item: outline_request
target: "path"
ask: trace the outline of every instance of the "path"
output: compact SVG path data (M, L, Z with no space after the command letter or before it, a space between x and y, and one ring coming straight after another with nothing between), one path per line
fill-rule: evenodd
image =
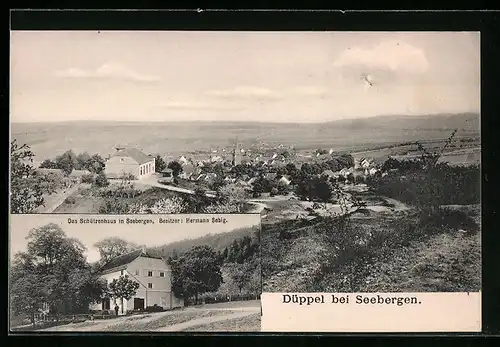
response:
M225 309L221 308L219 309L205 309L211 311L215 310L230 311L239 311L227 315L219 316L212 316L208 317L196 318L186 322L176 324L155 330L159 332L176 331L182 331L193 327L229 320L241 318L252 315L256 314L260 311L253 308L247 308L233 309L229 308ZM193 309L199 311L204 309L198 309L197 308Z
M196 191L188 189L179 187L178 187L171 185L167 185L159 183L155 177L150 177L152 178L145 178L140 180L134 181L134 183L151 186L176 192L186 194L194 195ZM215 194L207 193L205 193L206 196L212 198L216 198Z
M62 192L60 197L58 197L56 201L47 206L42 207L37 213L51 213L61 205L63 204L66 199L77 191L81 184L77 183L72 187Z

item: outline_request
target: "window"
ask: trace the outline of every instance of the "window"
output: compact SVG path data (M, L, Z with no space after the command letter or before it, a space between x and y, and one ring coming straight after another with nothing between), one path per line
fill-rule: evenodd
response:
M153 271L148 271L148 277L152 277L153 275Z
M135 275L138 276L140 275L140 271L139 270L135 270Z
M140 175L143 175L143 167L140 167Z
M153 284L152 283L148 283L148 289L152 289L153 288Z
M124 162L124 158L120 158L120 162Z
M124 273L124 270L121 270L120 272L120 276L121 274L123 277Z
M159 277L165 277L164 274L164 272L159 272Z

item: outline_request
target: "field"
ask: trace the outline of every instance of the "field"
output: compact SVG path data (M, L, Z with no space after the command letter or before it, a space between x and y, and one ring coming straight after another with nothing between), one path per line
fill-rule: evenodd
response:
M173 157L198 151L208 151L216 147L233 146L236 138L243 146L275 147L281 144L285 146L293 146L298 150L308 150L320 148L330 148L340 151L360 151L388 146L409 141L436 140L446 139L453 129L459 129L456 137L479 137L479 114L459 114L457 115L439 115L415 117L407 116L382 116L364 119L335 121L330 123L310 124L223 122L218 123L190 122L167 123L81 122L53 123L16 123L11 125L11 136L19 142L29 144L39 161L53 157L70 149L79 152L97 153L104 157L112 153L115 145L130 145L141 149L147 154L160 154Z

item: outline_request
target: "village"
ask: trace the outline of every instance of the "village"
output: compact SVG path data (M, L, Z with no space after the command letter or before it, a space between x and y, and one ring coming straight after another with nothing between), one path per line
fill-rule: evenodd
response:
M98 209L94 206L86 210L79 207L78 200L81 192L90 184L93 188L103 180L100 191L125 183L144 196L149 191L162 191L170 197L177 197L184 199L189 196L204 195L209 199L217 200L222 188L232 200L231 204L237 204L241 207L219 208L216 212L229 212L262 213L271 206L264 199L297 200L307 202L320 201L333 203L331 191L322 196L314 186L326 181L328 187L320 188L333 191L332 185L349 186L363 184L367 178L382 174L380 170L382 161L364 157L354 157L350 154L329 149L305 150L297 150L292 146L258 144L245 148L237 139L228 147L188 153L177 157L148 154L134 146L116 146L113 152L105 159L95 155L91 156L85 153L77 156L73 151L68 151L52 160L46 158L36 170L38 174L48 176L63 175L68 184L58 191L46 195L46 203L37 211L50 212L100 213ZM172 212L206 212L189 210ZM118 211L102 210L100 212L113 213Z

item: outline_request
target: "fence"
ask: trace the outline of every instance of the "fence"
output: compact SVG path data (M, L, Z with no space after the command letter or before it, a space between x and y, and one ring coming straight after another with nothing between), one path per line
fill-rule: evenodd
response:
M195 305L206 304L219 303L235 301L239 301L258 300L260 299L260 294L246 294L228 295L224 295L218 294L220 295L204 295L199 298L197 302L195 302L194 298L190 298L184 301L186 305Z

